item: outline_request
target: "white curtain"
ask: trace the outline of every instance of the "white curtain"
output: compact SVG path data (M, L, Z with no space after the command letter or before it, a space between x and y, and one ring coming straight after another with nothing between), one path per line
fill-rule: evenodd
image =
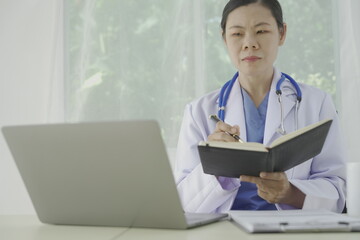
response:
M28 1L0 0L0 7L0 114L0 126L22 124L42 123L63 121L63 76L62 61L63 57L62 36L62 1L54 0L34 0ZM33 208L9 151L1 133L0 140L0 214L23 213L33 213Z
M207 92L220 88L236 71L230 62L221 35L220 23L222 10L228 0L194 0L171 1L162 0L110 1L91 0L87 1L67 1L65 7L67 23L66 27L67 53L65 61L68 67L67 72L66 120L71 121L88 121L148 118L156 119L160 124L167 146L171 148L176 147L179 129L185 104ZM299 82L306 82L330 92L335 100L336 94L335 83L336 79L332 25L333 1L325 0L309 0L302 2L295 0L282 0L284 15L289 27L288 37L285 45L281 49L276 66L295 77Z
M344 0L339 2L339 15L340 57L339 65L340 73L339 89L341 89L341 109L340 114L342 121L346 142L349 152L349 161L355 161L360 162L360 146L359 142L360 130L360 29L359 25L360 21L360 0Z

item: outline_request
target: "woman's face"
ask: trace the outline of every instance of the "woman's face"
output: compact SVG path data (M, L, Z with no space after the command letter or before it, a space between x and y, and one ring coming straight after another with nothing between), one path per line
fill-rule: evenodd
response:
M276 59L279 47L284 43L286 34L286 25L284 24L284 29L280 32L275 19L272 15L270 10L263 6L257 3L240 7L234 10L228 15L226 27L226 31L224 35L224 40L228 50L231 59L233 63L240 72L248 76L255 76L263 73L267 73L273 69L273 65Z

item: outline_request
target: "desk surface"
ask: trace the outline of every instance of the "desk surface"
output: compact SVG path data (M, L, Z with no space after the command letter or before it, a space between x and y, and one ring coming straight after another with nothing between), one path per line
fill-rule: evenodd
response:
M25 215L23 216L8 216L4 215L0 217L0 239L15 240L59 240L57 239L78 240L118 240L122 239L129 240L149 239L164 240L180 240L184 239L191 240L205 239L209 240L230 239L255 240L259 239L264 240L338 240L360 240L360 233L325 233L281 234L248 234L229 221L223 221L200 227L188 230L172 230L150 229L131 228L97 227L61 226L44 224L40 223L36 216Z

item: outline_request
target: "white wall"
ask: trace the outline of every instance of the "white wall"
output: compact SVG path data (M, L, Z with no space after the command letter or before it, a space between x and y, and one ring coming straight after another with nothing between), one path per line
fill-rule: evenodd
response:
M62 1L52 0L0 0L0 7L0 126L19 124L38 123L60 121L62 117L62 78L63 73L61 60L62 56ZM10 214L33 213L33 208L6 144L1 133L0 138L0 214Z

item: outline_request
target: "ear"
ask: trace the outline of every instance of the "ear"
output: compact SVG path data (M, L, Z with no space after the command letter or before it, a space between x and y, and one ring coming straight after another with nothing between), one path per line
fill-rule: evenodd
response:
M283 27L280 31L280 37L279 46L282 46L284 43L286 38L287 28L287 24L285 23L284 22Z
M221 31L221 35L223 40L225 44L226 45L227 45L226 38L226 33L223 31Z

